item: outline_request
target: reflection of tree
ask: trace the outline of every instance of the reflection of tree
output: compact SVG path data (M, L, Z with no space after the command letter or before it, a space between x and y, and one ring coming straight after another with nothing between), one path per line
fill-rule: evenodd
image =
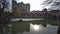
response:
M5 34L3 33L7 34L8 32L8 28L7 23L3 24L0 24L0 34Z
M30 26L29 23L21 22L19 23L14 23L12 28L12 32L13 34L17 34L17 32L22 33L25 31L29 31L30 30Z
M55 25L55 26L60 25L60 20L50 19L46 19L46 21L48 24Z

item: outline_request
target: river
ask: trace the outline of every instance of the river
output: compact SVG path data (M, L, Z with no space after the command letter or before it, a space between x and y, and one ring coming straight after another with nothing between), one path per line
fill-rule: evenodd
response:
M7 24L6 28L5 25L1 25L3 26L0 25L1 28L0 29L0 34L53 34L57 34L57 31L59 27L58 26L60 23L60 21L58 20L40 20L42 19L38 20L28 21L17 22L13 23L14 22ZM2 27L3 27L3 28L2 29ZM2 32L3 33L1 33L1 32Z

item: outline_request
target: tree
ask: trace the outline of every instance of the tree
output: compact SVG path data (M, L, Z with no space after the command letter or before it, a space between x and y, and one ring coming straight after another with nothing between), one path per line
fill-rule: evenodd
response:
M2 24L6 23L10 23L10 19L14 16L11 12L5 11L7 9L8 11L9 7L8 4L9 6L9 2L6 1L8 0L0 0L0 25L2 22Z
M5 8L8 8L8 4L10 3L6 2L6 0L0 0L0 14L2 14L3 13Z
M47 9L46 8L41 11L47 12Z

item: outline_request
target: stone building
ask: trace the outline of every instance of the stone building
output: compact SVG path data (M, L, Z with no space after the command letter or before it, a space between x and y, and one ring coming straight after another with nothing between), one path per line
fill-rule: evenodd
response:
M36 18L40 18L44 16L42 11L32 11L31 14L32 12L32 16L30 17Z
M21 14L18 6L16 1L14 0L12 2L12 12L14 15L14 17L20 17Z
M26 17L26 14L30 12L30 4L24 4L23 2L19 3L18 3L14 0L13 1L12 5L13 4L12 8L13 6L13 10L12 10L16 18L17 17L22 17L20 18ZM17 10L18 11L15 10L16 8ZM14 6L15 6L15 7L14 8Z
M21 18L26 18L28 16L26 16L29 12L30 14L30 4L29 3L25 4L22 2L21 3L17 3L18 7L19 7L20 15Z
M25 4L22 2L17 4L19 8L22 12L30 12L30 4L29 3Z
M43 12L41 11L31 11L33 12L28 12L22 13L22 18L40 18L44 17Z

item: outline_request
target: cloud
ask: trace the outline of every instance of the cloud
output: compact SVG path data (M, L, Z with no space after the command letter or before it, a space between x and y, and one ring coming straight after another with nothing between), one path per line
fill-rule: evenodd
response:
M60 11L60 0L48 0L44 1L43 5L47 6L45 7L48 8L48 10L55 10L59 9Z

